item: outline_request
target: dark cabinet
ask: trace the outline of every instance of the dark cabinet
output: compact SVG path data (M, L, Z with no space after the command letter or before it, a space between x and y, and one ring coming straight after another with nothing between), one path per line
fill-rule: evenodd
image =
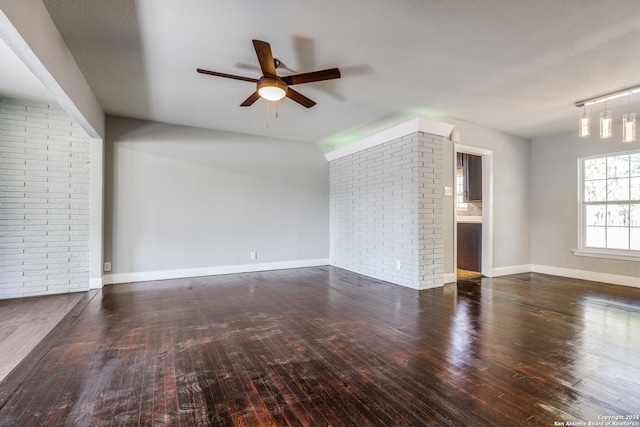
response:
M457 225L457 267L460 269L478 272L481 271L482 237L482 224L478 223L463 223L459 222Z
M482 157L465 153L457 153L457 167L462 169L463 181L463 198L464 202L475 202L482 201Z

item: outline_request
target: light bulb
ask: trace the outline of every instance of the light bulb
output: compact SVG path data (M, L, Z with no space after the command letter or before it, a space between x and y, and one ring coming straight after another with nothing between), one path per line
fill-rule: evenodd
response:
M604 139L612 137L612 121L611 110L605 110L600 113L600 138Z
M622 142L632 142L636 141L636 120L635 113L630 113L630 112L623 115L623 135Z
M588 110L584 110L580 117L579 124L579 129L578 136L581 137L586 137L590 135L590 121L589 112Z
M259 95L263 98L269 101L277 101L281 99L286 96L287 89L287 85L281 80L277 78L267 77L263 77L258 81L257 86L257 90Z

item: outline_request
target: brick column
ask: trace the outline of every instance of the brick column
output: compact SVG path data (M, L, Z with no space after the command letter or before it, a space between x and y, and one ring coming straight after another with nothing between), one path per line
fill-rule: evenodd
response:
M90 161L90 141L83 129L58 106L19 101L0 99L0 298L9 298L79 291L89 289Z
M418 290L443 285L442 178L442 137L421 132L416 132L334 160L330 162L330 239L331 263L336 266Z

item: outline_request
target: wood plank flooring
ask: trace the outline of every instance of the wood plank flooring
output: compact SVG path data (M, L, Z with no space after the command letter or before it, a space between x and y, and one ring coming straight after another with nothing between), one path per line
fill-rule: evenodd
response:
M482 277L482 273L474 271L460 269L456 269L456 274L457 280L463 280Z
M331 267L310 268L113 286L106 287L68 320L68 328L0 408L0 426L193 426L197 425L250 426L553 426L572 421L599 422L602 416L629 416L632 423L640 411L640 289L531 274L469 280L428 291L413 291Z
M0 382L37 346L55 326L84 296L80 293L54 295L35 298L34 297L5 300L0 300Z

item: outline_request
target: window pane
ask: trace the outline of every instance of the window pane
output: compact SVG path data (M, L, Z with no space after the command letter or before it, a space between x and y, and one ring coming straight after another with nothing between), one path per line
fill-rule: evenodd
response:
M618 249L629 249L629 229L625 227L607 227L607 248Z
M606 158L600 158L596 159L590 159L584 161L584 176L585 180L603 179L606 178Z
M630 199L633 200L640 200L640 177L635 177L637 178L631 178Z
M631 208L630 223L631 227L640 227L640 205L631 205L630 210Z
M580 221L584 225L581 234L584 238L583 248L591 248L610 249L614 251L640 251L640 149L632 153L622 154L610 154L600 158L582 159L582 204Z
M633 250L640 250L640 228L631 228L630 233L630 249Z
M586 208L586 214L585 225L592 226L605 226L606 224L605 217L606 219L606 205L587 205Z
M607 177L610 178L629 177L629 155L621 155L623 156L609 157L607 159Z
M585 246L590 247L602 248L606 247L605 244L605 227L596 227L586 226L586 241Z
M597 180L595 181L589 181L585 182L585 195L584 199L588 202L602 201L606 201L606 180Z
M629 178L622 178L620 179L612 179L607 181L607 200L612 201L625 201L629 200Z
M640 153L635 153L637 154L632 154L630 157L630 161L631 167L630 165L631 171L631 176L640 176Z
M629 225L630 205L607 205L607 226L623 226L627 227Z

